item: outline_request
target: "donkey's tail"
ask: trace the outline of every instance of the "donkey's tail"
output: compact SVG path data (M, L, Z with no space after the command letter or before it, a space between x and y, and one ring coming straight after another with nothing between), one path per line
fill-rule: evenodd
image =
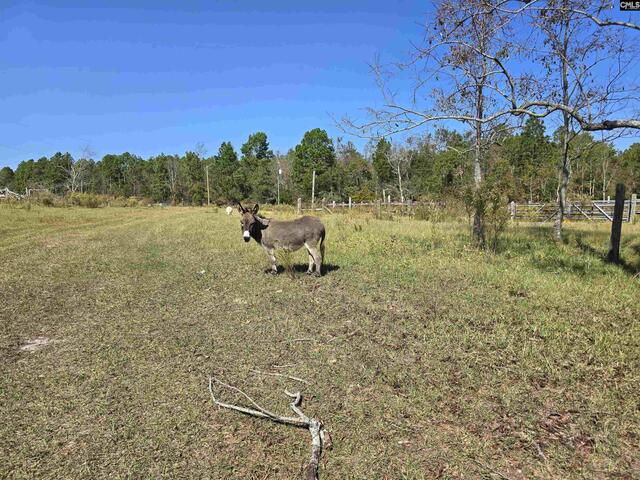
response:
M320 251L322 259L322 263L326 263L325 250L325 236L326 234L323 228L322 234L320 240Z

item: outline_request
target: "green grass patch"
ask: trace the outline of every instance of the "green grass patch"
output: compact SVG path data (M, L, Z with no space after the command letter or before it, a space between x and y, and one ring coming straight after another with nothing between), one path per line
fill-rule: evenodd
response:
M214 408L206 390L209 373L241 388L274 411L289 413L284 390L302 387L282 378L254 375L252 369L304 377L305 412L322 420L333 436L333 447L322 457L323 478L496 478L496 471L509 478L633 478L639 476L640 386L640 281L637 277L640 227L623 226L623 268L605 264L609 224L571 224L563 244L551 243L549 230L531 225L511 225L493 254L469 247L468 225L456 222L414 220L398 216L382 221L368 215L325 215L328 273L320 279L306 277L307 252L287 255L285 272L275 278L262 272L269 264L261 247L242 241L237 217L207 208L0 208L0 478L299 478L309 453L309 434ZM21 346L39 336L51 342L32 352L21 351ZM293 216L293 212L280 210L278 216Z

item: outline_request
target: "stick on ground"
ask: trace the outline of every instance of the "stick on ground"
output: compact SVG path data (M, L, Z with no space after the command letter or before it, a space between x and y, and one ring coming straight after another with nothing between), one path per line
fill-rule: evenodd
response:
M298 417L286 417L275 414L265 409L256 403L251 397L241 390L236 387L227 384L212 376L209 376L209 391L214 404L220 407L236 411L254 417L267 419L277 423L307 429L311 436L311 440L312 448L310 460L305 470L305 480L318 480L318 469L323 447L327 433L322 423L316 419L310 418L303 413L300 407L302 402L302 396L300 392L292 393L285 390L285 394L293 399L289 406ZM255 408L249 408L223 402L216 399L213 390L213 383L219 384L224 387L232 390L244 396Z
M303 383L307 385L311 383L301 378L284 374L272 372L265 372L258 370L254 369L250 372L260 375L263 375L280 377L289 379Z

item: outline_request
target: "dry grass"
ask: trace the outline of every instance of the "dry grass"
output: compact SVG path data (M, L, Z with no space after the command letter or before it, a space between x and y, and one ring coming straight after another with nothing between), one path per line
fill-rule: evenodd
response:
M333 435L333 448L325 454L320 471L325 478L640 478L640 345L640 281L633 276L639 265L638 228L624 226L626 269L607 265L600 259L606 248L608 224L570 226L566 245L548 243L546 229L524 225L512 227L494 255L469 248L466 225L396 219L387 222L366 216L326 215L329 273L320 279L306 277L306 253L294 254L293 275L263 275L267 260L259 247L243 243L237 217L202 208L0 209L0 478L297 478L309 454L308 433L214 409L206 387L209 373L246 390L262 404L282 413L289 412L283 389L304 387L306 413L322 420ZM19 347L40 336L51 342L34 352L22 352ZM305 378L309 387L278 376L256 375L252 369Z

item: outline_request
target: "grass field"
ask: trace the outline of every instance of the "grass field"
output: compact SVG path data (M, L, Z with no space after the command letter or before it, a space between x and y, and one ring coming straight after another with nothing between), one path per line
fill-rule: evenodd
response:
M467 225L327 214L327 274L319 279L305 276L306 254L294 254L295 268L276 277L262 274L268 260L257 244L242 242L238 217L203 208L20 209L0 207L0 478L194 478L299 479L309 454L309 433L215 408L206 387L210 373L242 389L273 411L290 414L284 388L302 390L305 412L325 422L334 444L323 456L320 475L325 479L372 478L640 478L640 279L633 275L640 265L640 227L623 226L625 269L603 263L609 225L570 224L565 245L553 245L543 227L511 226L496 254L482 253L469 246ZM309 386L280 377L254 374L253 369L305 378ZM20 348L39 336L50 342L30 352ZM218 392L223 401L242 403L232 392Z

